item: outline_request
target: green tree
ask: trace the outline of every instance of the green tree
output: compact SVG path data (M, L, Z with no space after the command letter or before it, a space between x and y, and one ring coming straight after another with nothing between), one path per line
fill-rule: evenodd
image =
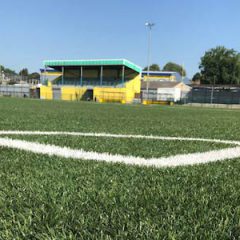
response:
M23 68L19 73L19 75L24 77L28 77L29 73L28 69L27 68Z
M39 80L40 78L40 74L36 72L34 72L28 75L28 79L32 79Z
M233 49L228 49L222 46L218 46L218 47L210 49L210 50L206 52L204 56L201 58L201 62L199 68L201 72L202 78L202 83L209 84L235 84L240 83L240 56L238 52L237 52Z
M177 72L183 77L187 76L186 75L186 70L180 65L172 62L168 62L163 68L163 71L170 71Z
M17 75L15 71L11 69L7 68L3 67L5 66L0 65L0 70L2 73L3 71L5 75L8 76L13 75Z
M150 71L160 71L160 66L157 64L154 64L150 65ZM143 70L143 71L147 71L148 69L147 65Z
M28 79L29 72L27 68L23 68L19 73L20 77L21 75L21 80L27 81Z
M202 74L198 72L193 76L192 80L193 84L195 82L199 82L200 81L201 82L202 75L200 75Z

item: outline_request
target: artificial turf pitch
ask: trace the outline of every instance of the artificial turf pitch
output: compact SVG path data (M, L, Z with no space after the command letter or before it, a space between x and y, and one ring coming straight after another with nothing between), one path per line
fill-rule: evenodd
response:
M0 239L235 239L240 236L240 159L230 160L203 165L162 169L131 166L120 164L108 164L103 162L85 161L40 155L12 149L0 148ZM199 108L104 104L77 102L44 101L20 99L10 99L0 98L0 130L78 131L85 132L104 132L109 133L211 138L234 140L240 140L239 134L240 110L203 109ZM44 136L13 136L15 138L83 149L144 157L155 157L205 151L223 148L222 144L214 144L194 142L164 141L124 139L103 139L84 137Z

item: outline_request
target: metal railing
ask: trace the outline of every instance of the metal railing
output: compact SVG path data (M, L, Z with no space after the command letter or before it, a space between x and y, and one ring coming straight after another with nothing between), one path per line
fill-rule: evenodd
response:
M200 103L205 104L203 103L210 104L240 104L240 88L236 87L231 87L227 88L222 87L218 87L214 86L216 87L197 88L193 88L187 95L183 96L182 95L181 102L184 103Z
M94 96L94 100L96 101L105 102L122 102L126 101L126 94L123 92L112 92L102 91L100 92Z
M68 77L64 77L63 81L63 83L61 79L58 79L58 81L54 82L54 84L59 85L64 85L83 86L97 86L101 87L103 86L108 87L106 86L113 87L120 87L124 86L125 82L129 80L129 79L126 78L124 82L120 79L107 78L103 78L102 83L99 78L83 78L82 81L78 78Z
M0 94L1 96L5 96L22 97L30 97L30 89L29 87L17 86L8 85L4 86L5 85L0 85Z

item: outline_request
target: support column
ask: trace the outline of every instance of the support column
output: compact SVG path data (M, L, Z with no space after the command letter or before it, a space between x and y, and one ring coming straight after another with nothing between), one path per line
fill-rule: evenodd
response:
M125 80L125 66L122 66L122 84L124 84Z
M47 80L46 74L47 70L46 72L46 65L44 68L44 72L43 76L44 74L43 79L43 84L46 84L46 78Z
M103 66L101 66L100 71L100 86L102 86L103 80Z
M83 67L81 65L80 72L80 86L84 85L83 84Z
M62 85L64 85L64 67L62 65Z

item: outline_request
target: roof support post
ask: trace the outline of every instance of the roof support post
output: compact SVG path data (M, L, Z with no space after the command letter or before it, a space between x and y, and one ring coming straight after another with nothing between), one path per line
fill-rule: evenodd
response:
M47 80L46 74L47 70L46 72L46 65L44 69L43 79L43 83L46 84L46 78Z
M100 86L102 86L103 82L103 66L101 66L100 71Z
M81 65L80 72L80 86L83 86L83 67Z
M62 66L62 85L64 85L64 66Z
M124 85L125 79L125 66L123 64L122 69L122 85Z

